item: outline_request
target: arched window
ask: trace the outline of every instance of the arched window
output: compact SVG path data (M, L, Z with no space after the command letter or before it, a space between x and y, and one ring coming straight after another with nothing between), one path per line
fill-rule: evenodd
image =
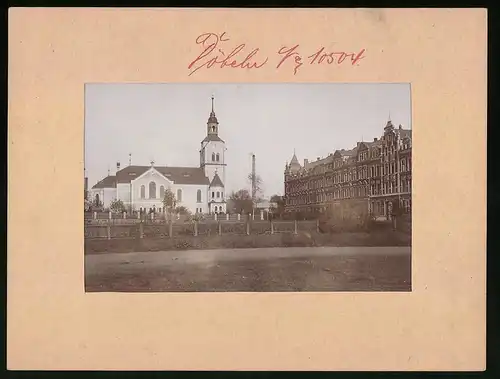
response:
M218 190L217 192L217 198L221 197L220 196L220 192Z
M216 155L216 161L219 162L220 161L220 157L218 152Z
M150 182L149 185L149 198L151 199L155 199L156 197L156 183L154 182Z
M145 199L145 187L143 184L140 189L140 195L141 199Z
M212 198L216 197L215 196L215 192L212 192Z
M100 203L99 194L96 194L95 197L95 205L98 206L99 206Z
M160 187L160 199L163 200L165 195L165 189L163 185L161 186Z
M198 189L197 192L197 202L200 203L202 202L202 193L200 189Z
M177 191L177 201L182 202L182 191L183 190L179 189Z
M221 198L223 198L223 192L221 192Z
M212 161L215 161L216 160L216 156L215 153L212 153Z

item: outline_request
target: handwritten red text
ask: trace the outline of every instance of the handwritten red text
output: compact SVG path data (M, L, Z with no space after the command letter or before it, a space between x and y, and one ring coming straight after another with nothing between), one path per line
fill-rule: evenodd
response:
M196 38L196 44L201 45L204 50L187 66L190 71L189 76L204 67L208 69L215 66L221 68L228 67L232 68L255 69L260 68L268 62L268 57L258 59L259 47L246 54L241 52L245 49L246 44L237 45L227 56L220 46L225 42L230 41L225 32L219 35L215 33L206 33L202 34Z

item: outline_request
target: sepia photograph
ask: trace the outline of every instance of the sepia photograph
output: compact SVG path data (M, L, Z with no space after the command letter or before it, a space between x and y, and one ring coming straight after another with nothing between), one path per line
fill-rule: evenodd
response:
M411 87L409 83L317 83L275 84L89 83L85 85L84 220L85 292L305 292L346 291L369 292L412 292L412 162Z

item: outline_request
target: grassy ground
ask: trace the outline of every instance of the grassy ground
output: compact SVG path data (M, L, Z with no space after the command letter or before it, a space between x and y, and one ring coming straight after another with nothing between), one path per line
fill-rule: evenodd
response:
M274 258L218 260L210 262L150 265L141 265L141 260L132 265L126 259L113 268L96 273L87 273L85 282L86 292L193 292L197 291L212 292L228 292L235 291L244 292L323 291L411 291L411 254L360 254L358 255L342 255Z
M328 234L300 232L296 235L289 233L284 234L242 235L229 234L218 236L182 236L170 238L145 238L141 239L119 238L109 240L105 239L85 239L85 254L114 253L122 253L138 251L161 251L195 249L214 249L229 248L233 249L242 248L287 247L347 246L411 246L411 234L389 230L383 230L369 233L347 233L349 232Z

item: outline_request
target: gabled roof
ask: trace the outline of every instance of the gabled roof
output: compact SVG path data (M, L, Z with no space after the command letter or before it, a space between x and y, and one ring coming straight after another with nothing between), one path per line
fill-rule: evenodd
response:
M412 132L411 129L398 129L399 134L401 138L410 138L410 140L412 136Z
M92 187L93 189L106 188L116 188L116 177L114 176L108 176L106 177L97 183Z
M218 135L214 134L208 134L202 141L203 142L216 141L223 142L224 144L224 140L222 140Z
M210 187L221 187L223 188L224 186L220 178L216 172L210 184Z
M209 179L206 177L203 169L198 167L178 167L154 166L154 168L168 179L177 184L209 184ZM116 181L118 183L129 183L150 169L152 166L128 166L117 172Z

